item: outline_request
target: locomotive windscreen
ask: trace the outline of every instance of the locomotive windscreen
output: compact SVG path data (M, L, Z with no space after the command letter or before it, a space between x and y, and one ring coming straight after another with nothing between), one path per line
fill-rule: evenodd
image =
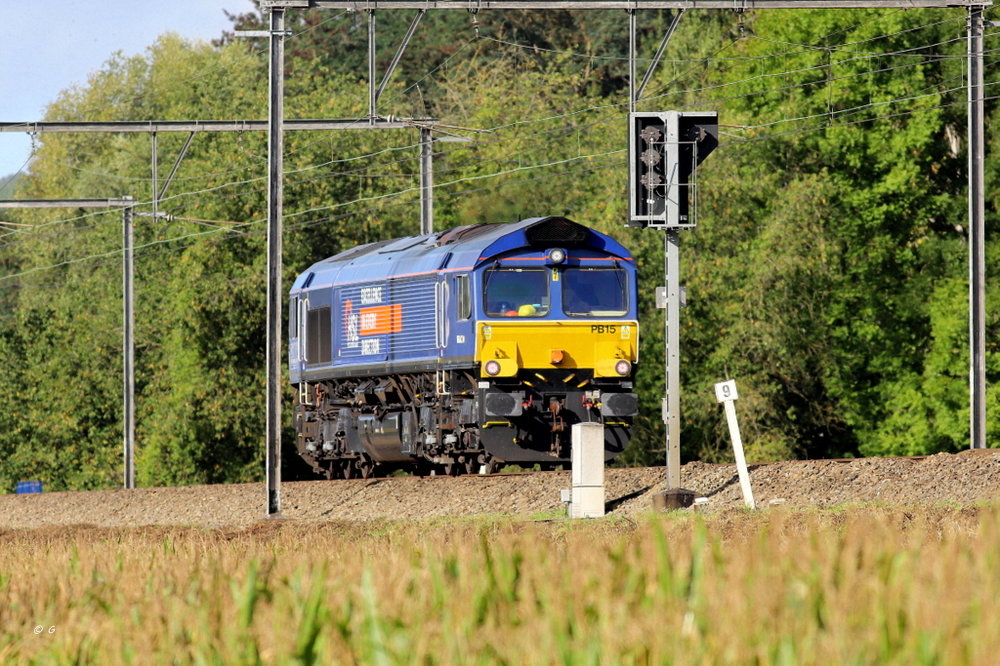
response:
M515 269L491 269L486 271L484 281L484 293L487 315L494 316L542 317L548 313L550 300L548 271L544 269Z
M627 274L623 269L585 268L569 267L564 271L562 281L562 299L564 312L570 316L593 317L623 316L628 310L627 287Z

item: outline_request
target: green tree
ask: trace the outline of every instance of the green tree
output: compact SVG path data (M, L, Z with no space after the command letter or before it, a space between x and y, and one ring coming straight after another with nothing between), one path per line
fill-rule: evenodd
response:
M958 54L964 24L948 12L772 11L753 15L747 36L732 48L738 57L715 71L725 124L748 128L703 166L703 225L692 236L692 298L696 303L684 330L694 351L688 382L702 382L702 404L693 415L694 443L700 456L724 455L725 440L709 426L708 370L742 379L752 459L797 455L819 456L953 450L962 446L968 434L960 419L938 422L933 436L921 435L923 414L898 407L903 397L920 395L930 413L953 413L963 371L960 338L940 335L957 324L929 295L962 275L954 226L964 210L960 157L945 138L962 116L960 63L937 53ZM932 375L943 390L924 391Z

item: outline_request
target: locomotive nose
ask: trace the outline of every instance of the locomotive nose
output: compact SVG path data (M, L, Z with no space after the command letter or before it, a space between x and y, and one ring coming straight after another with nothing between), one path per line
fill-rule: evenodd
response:
M637 323L633 321L602 322L598 323L552 320L516 321L510 322L493 321L488 324L481 324L477 338L477 359L484 375L500 377L515 377L520 370L570 369L593 370L595 376L619 379L632 375L632 366L637 360ZM495 363L499 365L499 372L491 373L490 368L496 369ZM550 342L557 342L558 347L550 346Z

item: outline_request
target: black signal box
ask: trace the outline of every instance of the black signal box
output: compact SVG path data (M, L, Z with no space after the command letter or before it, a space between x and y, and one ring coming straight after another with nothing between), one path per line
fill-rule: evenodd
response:
M666 111L629 113L629 226L661 228L694 228L697 197L696 167L718 146L718 121L716 112L689 112Z

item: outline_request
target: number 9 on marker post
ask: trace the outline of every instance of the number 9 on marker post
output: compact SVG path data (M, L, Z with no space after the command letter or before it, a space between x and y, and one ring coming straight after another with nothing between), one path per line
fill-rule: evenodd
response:
M738 395L735 380L730 380L714 384L717 401L719 402L732 401L738 399Z

